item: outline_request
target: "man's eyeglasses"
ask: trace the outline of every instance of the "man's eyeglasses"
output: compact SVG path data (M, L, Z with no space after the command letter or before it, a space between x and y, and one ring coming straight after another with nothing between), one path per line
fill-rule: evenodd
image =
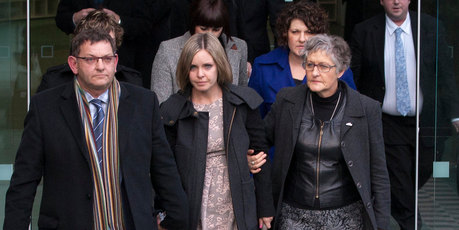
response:
M331 65L321 64L315 64L311 62L304 62L302 67L308 71L313 71L315 67L317 67L319 72L321 73L325 73L329 72L332 68L336 67L336 65L330 66Z
M114 56L110 56L96 57L81 57L75 56L75 58L80 59L81 59L88 64L91 65L95 64L100 58L102 60L104 64L113 64L116 59L116 58L115 54Z

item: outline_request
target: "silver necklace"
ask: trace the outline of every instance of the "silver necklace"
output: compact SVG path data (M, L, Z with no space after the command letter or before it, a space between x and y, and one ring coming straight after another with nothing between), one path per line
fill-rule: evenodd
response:
M340 101L341 96L341 92L339 92L338 100L337 101L335 107L331 116L329 120L332 120L334 116ZM314 108L312 99L312 95L310 95L310 102L312 110L312 114L314 115L315 114L314 112Z

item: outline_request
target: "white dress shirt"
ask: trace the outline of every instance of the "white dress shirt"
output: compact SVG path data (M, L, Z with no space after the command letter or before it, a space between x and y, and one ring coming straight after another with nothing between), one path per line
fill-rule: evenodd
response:
M92 95L85 91L84 92L87 102L88 100L90 110L91 118L92 119L93 119L97 111L97 107L93 104L89 102L94 99L98 99L102 101L102 108L104 112L104 116L105 115L107 114L107 110L109 99L108 89L97 98L94 98Z
M385 93L382 110L385 113L396 116L401 116L397 109L396 100L396 79L395 68L395 38L396 40L395 30L399 27L386 15L384 54L385 89ZM400 27L403 31L401 37L404 49L406 64L407 77L410 99L411 110L406 116L415 116L416 112L416 57L410 18L409 14L408 12L406 19ZM422 91L420 95L420 110L421 112L423 101Z

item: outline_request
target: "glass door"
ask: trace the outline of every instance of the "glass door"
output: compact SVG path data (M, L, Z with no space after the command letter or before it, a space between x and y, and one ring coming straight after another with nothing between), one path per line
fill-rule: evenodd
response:
M17 149L22 135L24 119L28 109L28 98L34 95L43 75L49 67L61 64L66 62L69 48L69 37L57 28L54 19L57 10L58 0L0 0L0 226L3 226L5 201L5 196L13 169L13 165ZM36 230L41 193L41 186L39 186L37 193L32 216L32 228ZM28 3L30 12L30 39L28 39L27 14ZM28 44L30 48L28 54Z
M421 35L421 53L426 52L425 48L434 47L435 63L426 62L429 60L421 60L420 65L434 65L436 74L432 76L423 76L421 71L421 89L424 99L424 104L420 114L419 145L419 174L421 178L432 170L432 174L425 183L419 181L418 205L419 211L418 229L457 229L459 225L458 169L459 151L459 96L458 92L459 72L459 46L457 24L459 17L459 1L423 0L421 4L421 10L423 14L421 18L421 28L431 28L430 34L434 37ZM425 81L433 82L431 89L422 86ZM432 165L428 165L432 161Z

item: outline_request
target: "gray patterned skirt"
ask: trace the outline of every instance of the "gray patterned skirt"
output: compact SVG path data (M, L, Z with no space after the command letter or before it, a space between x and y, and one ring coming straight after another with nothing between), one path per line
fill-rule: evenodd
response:
M349 205L339 208L327 210L310 210L292 207L286 203L282 203L281 212L279 219L278 228L284 230L284 229L293 230L299 229L324 230L360 230L364 228L364 222L363 218L364 214L364 206L360 200Z

